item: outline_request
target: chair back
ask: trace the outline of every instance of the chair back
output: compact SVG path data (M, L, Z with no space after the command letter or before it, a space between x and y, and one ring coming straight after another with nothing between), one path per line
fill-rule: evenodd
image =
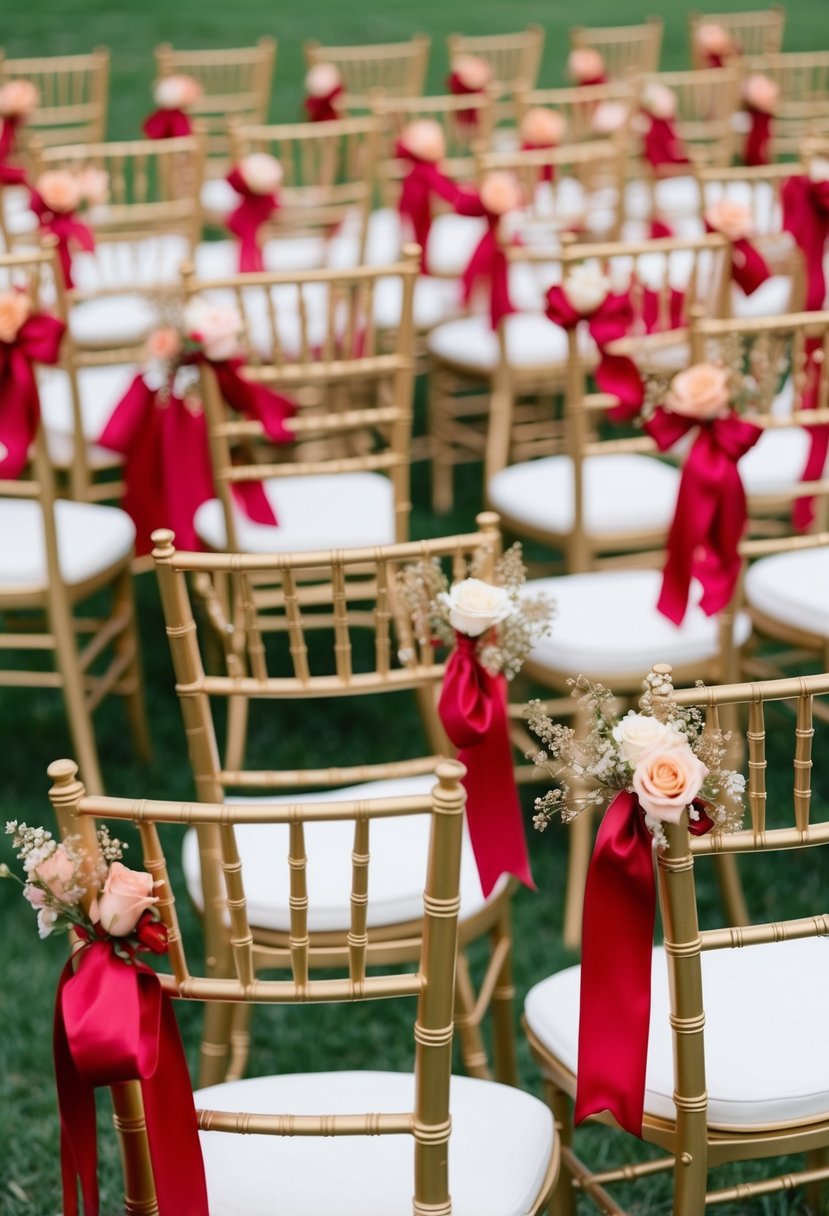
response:
M779 89L779 95L771 125L771 153L773 159L788 158L799 155L801 143L810 137L829 137L829 51L768 53L748 59L745 64L746 74L762 74L776 83Z
M414 334L411 307L420 251L408 246L401 261L391 266L234 276L200 282L188 266L183 272L185 301L199 295L234 303L243 321L247 377L289 396L298 408L289 425L296 439L260 464L250 458L255 446L270 448L262 424L228 418L216 378L208 364L201 368L202 393L208 425L214 478L226 521L228 549L238 549L231 486L271 478L382 471L391 478L397 539L404 540L408 533ZM398 285L402 297L401 320L392 342L381 345L374 318L376 291L386 279Z
M641 78L642 92L651 84L662 85L671 90L676 99L676 130L692 159L707 164L722 166L730 165L734 156L736 137L731 118L740 105L741 76L737 68L724 67L684 71L675 71L644 74ZM688 172L681 165L677 172Z
M40 104L21 128L21 149L25 158L30 137L36 135L40 145L95 143L104 139L106 132L110 54L108 49L101 47L86 55L55 56L4 60L0 66L0 84L17 79L30 80L40 93Z
M407 41L396 43L337 46L323 45L316 41L309 41L304 44L305 59L309 67L319 63L331 63L339 70L344 85L346 106L349 110L368 111L377 93L390 97L420 97L424 87L430 47L429 36L415 35Z
M565 119L565 138L568 143L604 140L611 136L625 140L629 137L631 119L637 104L636 90L630 79L610 80L607 84L535 89L516 91L516 123L520 126L521 120L529 109L538 107L556 110Z
M659 71L663 29L662 18L650 18L642 24L602 27L571 26L570 31L570 43L573 48L590 47L602 55L607 76L612 80L624 80L635 74Z
M263 36L255 46L239 48L217 48L205 50L179 50L166 43L155 47L156 72L159 78L182 73L193 77L201 84L202 94L190 109L205 136L207 159L226 162L230 154L229 120L239 123L260 124L266 121L277 52L277 41L269 36Z
M245 1117L215 1110L199 1110L200 1128L216 1132L267 1132L280 1135L411 1135L413 1139L413 1187L415 1204L425 1210L449 1210L447 1146L450 1138L449 1094L452 1048L452 1023L464 792L460 782L464 767L451 760L439 765L432 795L327 804L231 807L222 803L183 804L86 796L73 761L57 761L48 770L54 782L50 794L63 837L72 835L98 861L94 819L136 823L140 835L144 867L162 885L158 909L168 930L170 971L160 976L165 992L191 1000L282 1005L316 1002L349 1002L403 996L418 998L414 1024L414 1106L413 1110L342 1115L296 1115L283 1111ZM385 819L429 815L431 828L424 882L423 941L417 966L403 973L398 966L367 974L372 830ZM209 974L187 954L177 916L174 890L159 830L163 823L167 834L174 824L213 834L222 869L224 916L233 938L231 970L220 977ZM289 825L289 855L273 856L273 866L286 865L290 876L290 978L258 978L237 833L248 824ZM350 944L334 977L312 977L308 928L306 828L316 823L351 820L355 827L344 858L352 873ZM126 1175L140 1177L147 1147L140 1118L123 1139ZM151 1185L140 1196L147 1211L153 1206ZM87 907L97 890L92 884L86 894Z
M750 57L778 53L782 47L786 16L785 6L778 5L761 10L751 10L739 12L711 13L689 12L688 25L692 64L696 67L707 67L697 40L697 33L701 25L719 25L731 36L738 55Z
M460 55L472 55L485 61L491 69L491 86L496 96L500 98L511 96L519 89L532 89L536 83L543 53L545 36L544 29L539 25L531 25L527 29L511 34L470 36L458 34L449 35L447 39L447 50L450 61Z

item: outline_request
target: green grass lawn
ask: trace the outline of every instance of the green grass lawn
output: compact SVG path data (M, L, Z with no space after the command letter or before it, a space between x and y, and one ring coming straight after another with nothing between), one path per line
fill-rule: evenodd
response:
M432 33L431 88L438 89L447 69L442 41L450 31L495 32L539 21L548 29L542 83L559 82L566 53L566 28L575 20L596 24L641 19L642 9L593 0L576 7L551 0L513 5L481 0L472 7L457 0L423 0L417 8L394 0L359 6L334 5L331 0L226 6L154 0L131 6L83 0L37 0L31 5L8 6L1 34L9 56L78 52L104 42L113 49L111 135L132 135L148 108L152 45L165 38L180 46L244 45L266 32L276 35L280 44L272 115L289 119L297 115L301 93L301 42L309 36L336 42L400 39L419 29ZM65 956L63 941L38 942L32 916L13 883L0 883L0 972L0 1213L4 1216L56 1216L60 1211L57 1122L50 1059L51 1011L55 982ZM408 1067L412 1054L406 1023L410 1010L386 1004L381 1017L360 1007L256 1011L253 1072L363 1066ZM108 704L96 716L104 771L110 793L182 799L194 796L154 579L150 574L139 580L138 594L154 753L146 769L133 760L122 707ZM46 765L71 751L58 695L9 690L0 692L3 817L49 823ZM567 830L555 824L545 836L530 839L539 893L519 892L515 905L517 1011L530 984L571 961L560 943ZM353 712L331 711L318 718L313 740L331 763L353 761L355 748L382 745L384 756L416 752L418 724L413 705L401 700L399 715L392 718L379 706L368 706L356 725ZM764 860L745 875L750 904L757 917L800 914L826 877ZM455 515L437 520L427 510L428 483L423 466L415 469L413 534L418 537L469 527L480 504L480 481L474 473L463 476ZM297 760L296 723L275 703L257 730L254 746L272 767L293 766ZM795 0L790 5L786 45L793 49L829 46L829 4ZM102 1105L102 1214L109 1216L120 1210L116 1153ZM666 17L665 66L683 66L686 53L685 17L673 3L648 5ZM794 722L782 712L770 713L769 729L779 741L780 768L790 763ZM653 1181L635 1210L641 1214L670 1211L670 1187ZM795 1213L801 1201L784 1196L742 1207L740 1212ZM596 1160L609 1159L617 1137L594 1128L587 1136ZM196 1009L181 1010L181 1023L192 1060L199 1033ZM180 908L189 942L197 949L199 927L183 900ZM522 1083L537 1089L537 1079L527 1051L521 1046ZM718 908L713 885L706 889L705 916L715 918ZM825 773L815 779L825 812L829 797ZM829 731L820 729L815 754L829 745ZM175 831L164 835L173 858L178 848ZM11 861L4 839L0 856Z

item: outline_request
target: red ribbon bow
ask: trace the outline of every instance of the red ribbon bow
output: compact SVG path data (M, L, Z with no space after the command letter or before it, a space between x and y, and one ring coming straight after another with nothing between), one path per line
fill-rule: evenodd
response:
M644 136L644 156L654 169L658 169L664 166L687 165L690 161L684 144L678 133L673 119L658 117L646 112L649 120L649 124Z
M53 1045L61 1128L61 1167L65 1216L78 1216L77 1184L79 1180L85 1216L98 1216L97 1147L94 1087L129 1081L140 1081L159 1216L208 1216L207 1192L191 1083L172 1005L155 972L134 958L128 963L115 955L112 940L93 940L76 955L77 971L69 959L60 977L55 1008Z
M188 136L192 134L192 123L188 114L180 108L158 108L147 117L142 126L143 131L149 139L158 140Z
M555 166L552 163L539 166L538 175L538 180L552 183L555 179ZM521 151L548 151L557 145L548 143L540 143L529 141L524 141L521 145Z
M659 407L644 426L661 451L666 451L692 428L699 430L683 467L674 516L667 540L667 553L657 610L678 625L682 623L687 607L691 580L696 577L704 587L699 607L709 616L723 610L731 600L740 572L739 544L747 519L746 500L737 462L759 440L762 429L740 418L732 411L723 417L704 421L685 417Z
M18 115L11 115L0 120L0 185L18 185L25 181L25 169L8 163L9 158L15 151L17 128L23 119Z
M344 95L344 87L341 83L328 93L320 96L307 95L304 101L304 106L311 122L337 121L340 117L340 107L337 103Z
M484 89L467 85L457 73L453 71L447 78L446 84L451 94L459 96L480 96L484 93ZM458 110L457 119L460 125L470 128L477 127L479 119L477 107L465 110Z
M616 794L601 822L587 875L584 898L577 1081L575 1122L607 1109L629 1133L641 1137L650 1021L652 952L656 897L652 850L654 844L635 793L625 790ZM687 823L692 835L702 835L714 826L699 799L693 803L699 817Z
M487 229L474 249L469 262L461 277L462 300L465 305L469 303L478 280L488 283L491 325L493 330L497 329L502 319L516 311L510 300L508 286L508 261L498 237L498 226L501 216L487 210L478 193L466 190L459 192L454 207L458 214L475 217L484 217L487 222Z
M791 233L804 256L807 276L806 311L819 310L823 308L826 295L826 283L823 265L824 253L829 231L829 181L812 181L807 175L798 175L786 180L781 193L783 216L783 230Z
M71 245L75 244L84 251L91 252L96 248L92 232L88 226L77 219L74 212L57 213L50 209L36 190L30 190L30 207L38 218L41 231L53 234L57 239L57 251L65 285L70 291L73 286Z
M438 709L441 720L452 743L459 749L458 758L468 771L462 782L467 792L467 823L484 896L488 897L502 874L511 873L534 891L517 789L515 783L506 714L506 685L503 677L490 675L478 661L476 653L478 639L457 632L456 646L447 663Z
M747 297L752 294L771 277L771 272L765 260L748 238L731 239L732 252L731 267L731 277ZM704 222L707 233L719 231L705 219Z
M750 119L750 126L747 134L743 157L746 166L766 165L770 163L770 148L772 116L769 112L746 106Z
M417 156L401 142L397 142L395 149L396 157L409 163L410 167L402 182L398 205L399 215L407 217L411 224L415 239L421 249L421 271L427 274L426 250L432 222L431 198L434 193L452 206L456 204L461 190L434 162L424 160Z
M816 357L823 346L821 338L807 338L804 345L806 382L801 395L800 409L805 410L817 409L822 364ZM805 428L810 436L810 448L801 478L805 483L822 479L829 449L829 425L821 424ZM800 531L807 531L815 519L815 502L813 497L802 497L795 500L792 512L793 525Z
M239 273L260 272L265 268L259 243L259 228L269 220L280 205L276 193L261 194L251 190L239 169L234 167L226 177L227 182L241 197L241 201L226 219L226 226L239 240Z
M43 314L35 314L28 317L11 343L0 341L0 444L6 451L0 451L0 478L16 479L26 466L30 446L36 434L40 419L40 405L34 364L56 365L65 326L59 319Z

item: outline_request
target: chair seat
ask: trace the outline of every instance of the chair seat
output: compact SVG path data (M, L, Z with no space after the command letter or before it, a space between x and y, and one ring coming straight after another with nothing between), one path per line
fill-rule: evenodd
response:
M207 1132L201 1134L211 1216L340 1216L411 1216L414 1185L413 1139L404 1135L361 1137L284 1137ZM539 1199L556 1140L550 1112L539 1100L516 1088L466 1077L452 1077L450 1095L452 1130L448 1150L452 1216L525 1216ZM413 1075L369 1071L301 1074L255 1078L206 1088L194 1094L197 1107L270 1113L327 1114L413 1110L414 1103Z
M641 179L631 180L626 187L624 214L631 219L647 219L651 214L653 198L656 213L661 217L670 219L670 215L679 215L699 212L700 196L699 187L694 177L690 175L677 175L654 183Z
M427 348L432 355L453 364L481 373L490 373L497 367L499 360L499 347L497 335L492 330L488 316L475 315L451 321L437 327L428 335ZM516 367L542 369L551 365L561 365L566 361L568 350L567 331L552 323L541 313L519 313L507 317L505 324L507 355L509 362ZM585 333L584 340L584 353L588 354L593 343Z
M583 464L585 527L588 533L612 536L667 529L673 516L680 475L675 468L653 457L632 454L587 457ZM509 466L492 476L487 485L488 500L492 508L510 519L536 529L561 535L573 528L573 468L570 456L558 455Z
M426 872L430 826L429 815L421 815L374 821L371 826L368 919L370 928L419 921L423 915L423 876ZM352 821L305 824L310 931L346 931L350 926L351 852L354 828ZM243 864L249 921L257 928L285 931L289 929L288 825L237 825L236 838ZM311 794L295 794L265 798L231 798L235 804L281 805L427 794L436 785L433 773L401 779L379 781ZM461 918L469 918L486 905L468 835L465 828L461 868ZM184 837L183 866L188 892L196 907L202 909L203 901L197 840L193 830ZM489 900L504 892L505 878L497 884Z
M455 316L461 311L460 288L457 281L421 276L415 283L413 307L414 324L417 331L427 331ZM374 310L375 322L380 329L393 329L400 325L403 294L403 285L400 279L385 278L378 281L374 298Z
M239 549L249 552L305 552L314 550L392 544L396 539L393 489L390 479L371 471L266 480L263 484L278 520L277 526L255 523L237 507L235 517ZM215 499L202 504L195 516L196 533L211 550L227 549L226 529L220 502Z
M703 1004L705 1011L705 1052L709 1126L720 1130L757 1128L829 1118L829 1055L826 1051L824 1029L829 1018L829 972L826 941L805 939L738 949L709 951L702 954ZM525 1012L529 1028L566 1068L577 1071L580 966L556 973L533 988L526 997ZM653 952L651 1020L644 1109L647 1114L671 1120L676 1117L672 1096L674 1085L666 960L662 947Z
M746 295L735 283L731 287L731 313L738 318L754 318L781 315L791 311L792 281L788 276L774 274L750 295Z
M476 247L487 228L486 221L482 218L462 216L452 213L445 213L437 216L431 227L427 247L427 263L431 271L443 275L459 275L463 273Z
M201 205L204 211L216 215L225 216L239 204L240 197L230 184L222 177L204 179L201 189L200 198Z
M748 607L781 624L825 639L829 637L829 548L816 548L811 550L786 552L757 560L746 572L744 584L745 599Z
M276 238L265 242L263 249L263 260L266 270L272 272L314 269L324 265L326 258L326 243L322 237L295 237L291 238ZM232 276L239 273L239 260L238 243L233 239L200 242L196 249L194 261L197 277L207 280Z
M83 583L104 573L129 556L135 541L135 528L129 516L118 508L58 499L55 505L60 571L64 582L71 586ZM42 509L39 503L30 500L0 499L0 590L8 592L45 591L48 579Z
M83 346L129 344L139 343L160 321L159 315L146 296L135 293L125 293L84 300L73 306L69 318L69 329L74 340Z
M534 647L528 659L537 668L547 668L558 675L582 673L598 680L625 675L633 678L656 662L667 662L677 668L710 661L719 651L718 617L706 617L696 604L699 588L692 584L691 601L681 626L676 626L656 610L662 573L651 570L603 570L554 578L531 580L526 584L527 593L547 595L555 604L553 632ZM735 644L743 645L752 631L746 614L739 614L735 624Z
M810 446L809 436L803 428L793 427L765 430L756 444L739 460L739 470L747 495L773 495L777 493L786 493L801 477L805 467Z
M129 289L140 285L169 284L178 282L181 264L192 256L190 244L184 236L175 234L161 234L132 240L99 241L94 252L78 252L73 257L72 270L75 287L83 293L109 289Z

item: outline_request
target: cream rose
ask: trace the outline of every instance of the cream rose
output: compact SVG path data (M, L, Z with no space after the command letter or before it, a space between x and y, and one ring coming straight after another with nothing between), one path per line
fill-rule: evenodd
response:
M0 342L11 343L16 339L18 333L30 314L31 310L31 303L29 297L23 292L11 290L0 292Z
M724 198L713 203L706 209L704 217L710 227L733 241L745 239L753 233L753 218L751 210L748 205L735 200Z
M421 160L430 163L437 163L444 158L446 151L444 131L438 122L432 119L419 119L406 124L400 136L400 143L410 152Z
M40 95L38 88L30 81L23 79L8 82L0 88L0 117L12 117L19 118L27 116L39 105Z
M470 54L459 54L451 60L451 71L465 88L474 91L482 91L489 83L492 77L491 68L487 61L478 56Z
M627 121L629 111L627 106L621 102L603 101L595 109L591 118L591 128L595 133L606 135L612 134L622 129Z
M743 86L743 100L749 108L767 114L774 114L779 100L780 90L776 82L763 74L755 73L746 77Z
M657 119L668 120L675 118L677 105L675 93L666 86L658 82L651 82L644 87L641 96L641 107Z
M83 198L80 176L65 170L48 170L40 175L35 182L35 189L42 199L47 208L57 213L69 213L75 211L81 204Z
M517 179L511 173L500 171L493 171L486 175L480 188L480 198L487 211L496 216L501 216L511 211L519 209L522 204L522 197L520 185Z
M252 153L242 158L239 164L239 170L248 188L257 194L264 195L271 194L278 190L282 182L283 176L282 167L278 159L267 153Z
M685 737L675 726L665 723L650 715L641 714L631 710L613 727L612 734L624 759L634 767L645 753L657 745L663 748L685 745L686 741Z
M188 74L175 74L158 79L155 83L153 93L155 102L160 109L178 109L185 110L194 104L202 95L202 87L198 80Z
M645 813L664 822L677 823L683 811L697 797L709 770L697 757L687 742L681 746L663 746L658 744L640 757L634 768L632 780L634 790Z
M330 63L316 63L308 71L305 78L305 87L308 95L314 97L327 97L343 84L341 75L337 67Z
M524 115L520 124L520 135L522 142L543 147L554 147L561 143L566 131L566 120L560 112L544 107L531 107Z
M185 313L185 327L189 336L202 344L206 357L212 361L223 361L231 358L238 354L240 349L239 339L244 327L242 318L235 307L215 305L206 300L196 297L188 304Z
M606 297L610 288L610 279L596 266L585 262L571 268L568 272L563 284L563 291L574 310L585 315L591 314L599 307Z
M702 54L721 57L733 53L736 49L730 34L722 25L712 22L704 22L697 26L694 38L696 47Z
M701 421L712 419L728 410L730 399L727 370L707 362L693 365L673 378L664 403L666 408L675 413Z
M605 75L605 66L602 54L593 48L584 47L573 49L569 55L567 63L567 76L576 83L592 80L596 80Z
M105 884L90 912L92 920L100 924L107 933L113 936L124 936L132 932L141 916L146 909L158 903L158 898L152 895L154 883L151 875L145 872L132 871L117 861L111 864Z
M508 592L503 588L492 585L476 578L469 578L453 584L446 599L449 607L449 617L452 628L470 637L478 637L507 616L511 610L511 603Z

